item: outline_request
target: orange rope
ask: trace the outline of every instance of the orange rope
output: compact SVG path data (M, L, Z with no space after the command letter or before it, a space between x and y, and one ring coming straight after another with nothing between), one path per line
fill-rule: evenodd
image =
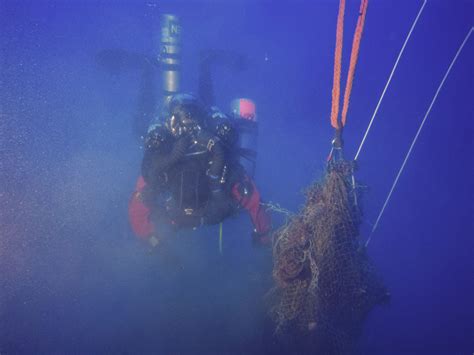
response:
M361 2L358 21L354 35L351 53L349 69L345 89L342 114L341 121L338 120L340 93L340 81L343 35L343 23L345 7L345 0L340 0L340 4L338 18L336 38L336 47L334 73L334 78L332 96L331 125L336 129L340 129L345 125L346 121L352 87L360 46L361 38L363 31L368 4L368 0L361 0Z
M337 21L336 44L335 50L334 71L333 81L332 98L331 119L331 123L333 127L337 129L339 127L338 118L339 111L340 93L340 84L341 70L342 54L343 32L344 22L345 4L345 0L340 0L339 7L338 17Z
M363 31L365 20L368 2L368 0L362 0L359 12L359 16L356 28L354 35L351 54L349 70L346 84L341 121L343 126L345 126L348 109L353 80L355 72L355 68L357 63L360 45L362 33Z

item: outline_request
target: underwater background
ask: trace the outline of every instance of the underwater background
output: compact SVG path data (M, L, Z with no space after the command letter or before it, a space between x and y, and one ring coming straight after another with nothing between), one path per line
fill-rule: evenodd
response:
M180 234L168 249L151 253L134 237L127 220L127 204L140 170L143 149L133 130L133 117L139 113L140 72L132 69L111 73L97 64L97 54L103 49L119 49L156 56L160 14L173 13L180 17L182 29L182 90L196 92L199 50L210 48L231 50L248 56L247 70L237 73L218 68L214 74L217 105L226 112L235 97L249 97L256 101L260 133L256 182L264 198L296 212L304 201L304 189L323 174L334 131L329 122L338 0L274 1L158 1L0 0L0 354L113 354L117 353L192 354L276 354L263 298L271 286L271 251L253 248L250 237L251 223L243 213L223 224L223 253L218 251L218 226ZM442 89L367 251L391 292L391 305L373 309L355 352L365 354L471 354L474 350L474 197L473 88L474 38L470 38ZM361 232L366 239L424 115L456 51L474 23L474 0L431 0L427 4L403 56L358 161L357 180L367 187L363 200L364 220ZM346 158L353 158L393 65L422 1L372 0L369 5L344 137ZM353 32L360 1L347 0L343 60L343 80L347 69ZM283 221L276 215L275 228Z

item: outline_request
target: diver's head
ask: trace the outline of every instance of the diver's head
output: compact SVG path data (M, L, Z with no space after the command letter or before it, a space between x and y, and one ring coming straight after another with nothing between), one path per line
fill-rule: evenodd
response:
M202 128L205 124L206 114L205 108L198 98L190 94L178 94L171 99L169 105L169 116L167 123L168 128L174 136L180 136L184 134L189 133L196 129Z

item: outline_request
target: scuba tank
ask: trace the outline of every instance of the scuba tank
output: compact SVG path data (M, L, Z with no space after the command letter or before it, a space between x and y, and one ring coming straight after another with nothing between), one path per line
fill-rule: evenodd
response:
M258 126L256 114L256 108L255 104L252 100L245 98L239 98L231 101L231 111L236 126L239 133L239 137L237 145L240 157L239 162L245 169L247 173L251 176L255 175L258 143Z
M162 92L159 107L158 116L150 125L149 130L156 126L156 124L163 124L163 120L167 113L167 107L172 97L179 92L180 88L181 64L181 27L179 19L176 15L168 14L161 15L161 32L159 42L157 59L161 67L162 85Z

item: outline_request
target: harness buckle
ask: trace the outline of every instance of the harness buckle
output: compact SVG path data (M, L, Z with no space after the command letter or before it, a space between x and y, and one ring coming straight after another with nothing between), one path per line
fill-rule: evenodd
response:
M192 215L193 215L194 211L194 209L190 208L185 208L184 211L185 215L189 216Z
M207 150L210 151L211 151L214 145L215 145L215 141L212 139L210 139L207 144Z

